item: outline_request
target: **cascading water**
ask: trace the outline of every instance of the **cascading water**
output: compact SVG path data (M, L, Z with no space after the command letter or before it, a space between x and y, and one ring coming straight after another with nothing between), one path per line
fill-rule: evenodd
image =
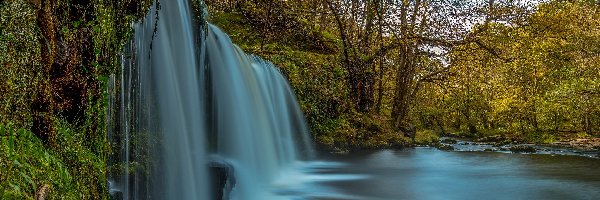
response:
M113 169L121 175L113 178L124 199L144 199L148 198L171 199L208 199L207 176L205 141L205 126L203 92L199 77L203 76L197 64L195 38L191 30L192 22L188 1L167 1L162 3L162 8L156 12L156 7L151 10L143 23L136 25L135 39L129 46L129 55L123 55L122 63L129 65L122 67L120 89L120 109L120 122L117 122L120 130L120 146L123 150L119 158L119 165L113 165ZM161 19L156 22L155 12Z
M211 199L215 196L208 167L211 162L223 162L231 166L236 183L229 195L230 199L277 199L286 197L277 194L278 186L274 185L284 172L289 172L298 161L310 158L312 154L311 142L305 122L295 97L286 80L274 65L255 56L248 55L231 43L229 37L216 27L202 22L194 22L188 0L162 1L158 12L154 6L144 21L135 26L135 37L122 56L123 67L119 78L111 77L109 87L111 98L109 108L109 135L113 151L109 165L109 180L113 197L127 199Z
M310 147L306 125L293 94L286 80L272 64L254 56L247 55L240 49L232 44L228 36L216 27L209 24L206 40L206 53L205 60L210 78L208 88L211 92L210 119L211 130L216 140L215 152L231 161L237 172L239 186L239 195L249 199L265 199L270 195L260 188L267 188L279 175L282 169L289 168L301 157L310 155Z

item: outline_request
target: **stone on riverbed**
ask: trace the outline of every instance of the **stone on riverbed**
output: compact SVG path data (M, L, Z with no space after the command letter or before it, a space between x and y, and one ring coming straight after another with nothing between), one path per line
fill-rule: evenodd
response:
M589 139L577 139L569 141L565 141L555 142L551 144L557 146L562 147L570 147L583 150L595 150L600 149L600 138L593 138Z
M450 144L456 144L457 142L456 140L448 138L441 140L441 143Z
M535 148L531 146L521 145L518 145L510 147L510 151L514 153L535 153L536 151L536 149Z
M441 144L436 147L440 150L449 151L453 151L454 149L455 148L451 145L443 144Z

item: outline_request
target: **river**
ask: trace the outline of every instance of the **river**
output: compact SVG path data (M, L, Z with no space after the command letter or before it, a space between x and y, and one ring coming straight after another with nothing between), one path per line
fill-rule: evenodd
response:
M312 190L299 199L317 199L322 200L341 199L381 200L386 199L450 200L455 199L540 199L547 200L596 199L600 198L600 160L581 156L503 153L491 152L465 152L441 151L434 148L414 148L416 149L370 151L339 154L321 153L319 157L322 161L308 164L307 170L314 176Z
M231 199L266 200L285 199L361 199L593 199L600 196L600 160L578 156L532 155L483 152L449 152L426 148L420 148L397 151L390 150L339 154L322 153L315 158L310 134L294 92L277 66L256 56L246 54L219 28L203 21L208 13L197 13L192 17L189 1L162 1L153 6L143 21L134 25L135 36L120 56L120 72L109 77L108 89L107 135L112 150L109 156L107 173L111 195L115 199L216 199L223 193ZM227 171L216 176L219 184L211 181L211 172Z

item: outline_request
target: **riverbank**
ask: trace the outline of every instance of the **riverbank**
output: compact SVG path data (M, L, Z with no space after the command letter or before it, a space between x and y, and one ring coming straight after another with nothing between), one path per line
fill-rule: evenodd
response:
M447 143L453 140L470 142L478 144L486 144L498 147L508 145L514 146L517 145L532 145L566 149L572 149L580 151L593 151L600 150L600 137L595 136L582 133L558 134L542 133L533 133L521 134L493 131L482 132L474 134L470 134L463 132L456 132L444 134L439 138L440 143Z
M575 199L595 199L600 193L598 189L600 183L599 160L578 156L546 155L485 152L465 152L443 151L427 147L419 147L402 150L386 150L354 152L350 154L322 154L323 161L332 161L338 164L328 168L321 167L320 177L348 177L353 179L331 180L327 182L319 182L324 185L318 188L332 189L330 193L320 193L323 200L342 199L377 200L388 199L420 199L424 200L449 199L539 199L552 200Z
M600 148L600 138L592 138L588 139L577 139L569 141L564 141L554 142L550 144L551 146L562 147L568 147L577 149L588 150L599 150Z
M512 153L539 154L564 155L571 155L595 158L600 158L600 146L597 142L600 138L586 139L579 139L568 142L564 142L547 144L519 143L493 142L483 142L480 140L473 140L466 138L453 138L443 137L438 141L440 142L430 145L441 150L450 151L456 151L461 152L465 151L472 152L489 152Z
M362 58L369 54L358 49L349 48L333 22L326 17L316 20L313 15L296 11L305 9L319 12L311 3L305 4L300 1L271 2L266 6L265 2L251 2L229 3L217 1L207 1L210 22L222 28L241 49L272 61L288 79L298 98L300 105L310 127L314 141L333 151L345 152L366 149L394 149L437 143L440 136L450 136L440 133L457 132L459 137L466 135L475 139L487 136L502 135L507 139L502 143L525 143L546 144L564 140L560 134L571 134L571 132L585 132L598 135L596 111L592 105L595 97L585 97L587 104L582 101L566 105L547 103L530 104L527 99L545 99L552 102L564 102L585 92L574 92L594 84L584 84L581 88L567 83L564 87L550 88L548 94L562 94L543 98L536 96L514 99L510 95L499 92L482 94L471 91L465 92L463 88L477 88L481 85L490 85L490 83L470 77L464 77L461 73L440 80L441 85L424 83L420 91L414 91L413 102L408 102L407 118L401 123L397 121L394 112L395 103L396 73L384 63L379 67L366 67L368 74L378 71L376 78L370 80L380 81L377 86L369 87L364 95L363 107L356 101L352 78L355 71L349 69L343 61L345 49L350 53L357 49ZM591 107L584 113L574 115L562 113L562 109L581 104L584 107ZM459 61L453 70L459 69L470 74L474 69L481 70L482 74L493 70L480 68L476 65L462 65ZM497 85L504 84L502 88L513 88L511 83L503 80L510 80L515 74L504 74L505 70L494 73L500 75ZM406 136L400 129L412 129L413 124L418 131L414 139L410 135ZM268 23L268 16L286 21L284 24ZM528 133L553 129L552 134L544 133ZM482 58L486 57L475 52L469 54ZM550 66L554 64L537 64L528 66ZM422 76L416 76L405 80L415 80ZM491 91L491 87L476 91ZM369 96L368 91L379 91ZM583 137L567 137L567 140ZM455 52L458 57L466 56ZM472 82L479 83L475 85L466 84ZM523 133L515 136L515 131ZM597 91L592 88L584 91ZM331 12L325 11L323 17ZM488 102L489 98L498 100ZM544 112L533 112L540 109ZM376 102L374 106L367 106ZM488 131L484 129L496 129Z
M319 149L331 152L344 154L352 152L358 152L366 150L389 149L400 149L418 147L431 147L446 151L462 151L516 153L569 155L575 155L589 157L600 158L600 138L596 137L582 138L578 138L574 134L570 138L564 137L559 141L554 141L546 142L538 140L532 140L519 135L509 134L499 134L493 135L479 134L466 134L462 132L458 132L441 135L431 130L424 130L422 131L417 131L414 140L409 137L404 136L402 132L384 133L386 134L377 133L369 134L375 136L382 135L376 138L390 137L388 135L396 135L398 140L391 145L391 143L381 142L377 145L373 145L377 139L372 139L365 141L358 141L348 144L344 143L322 144L318 145Z

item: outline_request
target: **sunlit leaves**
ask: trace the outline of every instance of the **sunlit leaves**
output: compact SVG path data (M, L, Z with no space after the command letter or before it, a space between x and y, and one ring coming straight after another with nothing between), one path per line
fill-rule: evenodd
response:
M481 127L487 127L486 123L490 123L514 131L524 133L531 131L547 131L551 133L576 132L600 133L600 111L600 93L598 89L600 65L599 59L600 31L600 13L598 4L581 1L552 1L538 5L535 13L520 25L493 24L478 38L498 51L499 55L492 55L467 45L456 48L451 53L451 63L454 67L452 72L454 76L445 84L450 92L437 97L443 99L453 109L463 113L465 109L474 110L471 114L483 116L494 121L485 122L481 116L476 123ZM487 105L490 109L482 109L481 105ZM484 104L472 104L477 101Z

